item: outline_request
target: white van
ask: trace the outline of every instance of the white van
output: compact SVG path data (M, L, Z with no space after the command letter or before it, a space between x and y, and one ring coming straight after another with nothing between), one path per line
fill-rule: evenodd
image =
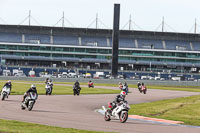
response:
M9 70L3 70L3 76L11 76L11 71Z

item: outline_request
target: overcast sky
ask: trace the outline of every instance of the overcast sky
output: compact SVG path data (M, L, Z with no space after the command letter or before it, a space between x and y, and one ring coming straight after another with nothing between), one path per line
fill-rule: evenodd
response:
M107 26L105 26L99 22L99 28L112 28L113 22L113 11L114 3L118 3L121 5L120 24L120 28L128 29L128 25L124 27L129 20L129 17L131 13L132 20L136 25L132 24L133 29L140 30L137 26L141 27L143 31L144 30L151 31L155 31L162 22L162 18L164 15L166 31L187 32L194 32L194 28L195 18L197 19L197 24L200 24L200 0L0 0L0 20L0 24L5 24L1 19L2 19L8 24L12 24L17 25L21 22L28 16L29 10L31 10L31 16L38 21L41 25L46 26L51 26L55 25L58 20L62 17L62 12L64 12L66 20L68 20L76 27L85 28L89 26L96 17L97 12L98 14L98 18ZM64 26L70 27L71 25L66 22ZM37 25L32 19L30 24ZM63 24L60 22L55 26L60 26ZM28 25L28 20L22 23ZM89 27L95 27L95 23ZM157 30L160 31L161 27ZM198 32L200 27L198 26Z

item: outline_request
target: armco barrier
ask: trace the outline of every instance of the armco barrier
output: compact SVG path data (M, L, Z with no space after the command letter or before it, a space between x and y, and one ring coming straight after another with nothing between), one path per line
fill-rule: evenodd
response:
M161 85L178 86L200 86L200 82L194 81L171 81L167 80L163 81L155 80L135 80L113 79L97 79L81 78L50 78L54 81L52 82L75 82L77 79L79 82L83 82L87 83L90 79L91 80L95 83L110 83L118 85L119 82L127 82L129 84L137 84L139 82L144 82L147 86L150 85ZM34 77L23 77L5 76L0 76L0 80L16 80L33 81L45 81L46 78Z

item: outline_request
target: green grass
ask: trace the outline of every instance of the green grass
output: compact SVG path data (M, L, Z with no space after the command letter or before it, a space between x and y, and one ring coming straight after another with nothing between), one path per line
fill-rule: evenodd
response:
M45 82L41 82L35 81L37 82L30 81L32 82L26 81L12 81L12 89L11 94L17 95L21 95L23 94L30 88L31 84L33 84L34 83L37 87L38 94L43 94L41 95L45 94L45 84L40 84ZM111 94L120 93L120 90L103 89L101 88L96 88L80 87L82 88L81 93L82 94ZM72 95L73 93L72 86L56 85L54 85L53 89L53 93L51 94L62 95ZM0 82L0 84L1 88L2 88L5 82ZM18 83L20 82L28 82L26 83ZM72 82L71 85L73 84Z
M186 97L173 99L169 100L165 100L147 103L146 103L131 105L131 109L129 112L129 114L134 114L139 115L156 118L161 118L170 120L183 121L184 123L184 124L200 126L200 95L198 95L196 96Z
M16 121L10 120L1 120L0 118L0 132L3 133L102 133L104 132L89 131L85 130L81 130L70 128L64 128L49 126L36 124L23 122Z

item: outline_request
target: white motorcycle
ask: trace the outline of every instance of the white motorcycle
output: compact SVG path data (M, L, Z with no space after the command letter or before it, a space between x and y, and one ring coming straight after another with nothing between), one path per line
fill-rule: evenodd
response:
M29 111L31 111L35 103L37 98L37 94L33 92L30 92L28 96L25 98L24 102L22 102L21 107L22 111L23 110L26 108L28 108Z
M2 101L5 100L6 97L7 99L10 93L10 88L9 88L5 86L2 90L1 93L1 99Z
M51 95L52 91L53 84L51 83L47 83L45 87L46 91L46 95Z
M120 103L112 110L111 111L112 106L111 103L108 103L108 107L110 108L106 109L103 105L102 107L105 112L105 113L104 117L105 121L110 121L111 119L115 119L120 120L121 123L125 123L127 121L128 117L128 111L130 108L130 107L127 101L123 101L125 102Z

